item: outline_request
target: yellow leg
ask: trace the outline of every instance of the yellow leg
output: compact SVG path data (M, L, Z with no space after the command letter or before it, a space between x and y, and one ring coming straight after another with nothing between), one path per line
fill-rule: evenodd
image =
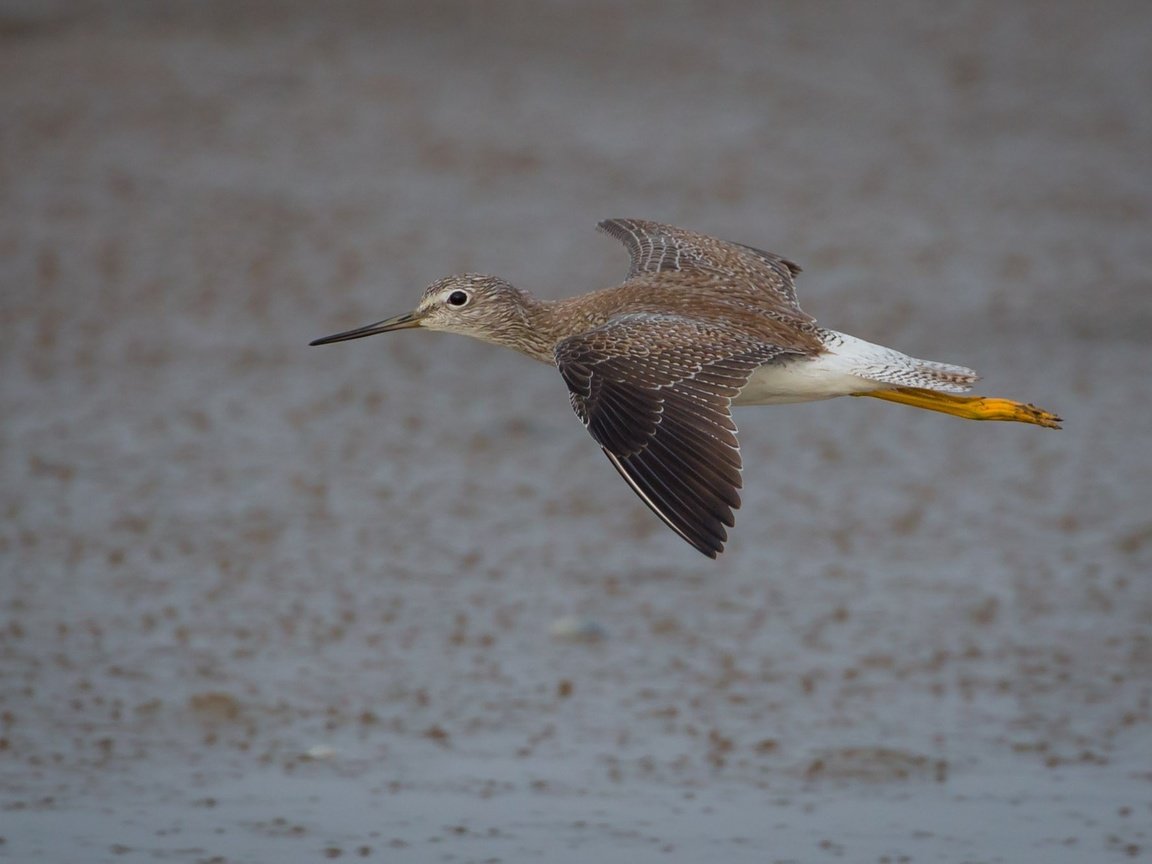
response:
M852 395L866 396L948 414L967 419L978 420L1011 421L1029 423L1053 429L1060 429L1061 417L1032 405L1001 398L956 395L918 388L896 388L891 390L882 390Z

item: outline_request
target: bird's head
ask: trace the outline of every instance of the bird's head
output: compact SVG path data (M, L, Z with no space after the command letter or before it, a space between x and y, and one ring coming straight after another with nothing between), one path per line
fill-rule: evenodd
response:
M358 328L315 340L310 345L318 345L350 340L391 331L419 327L456 333L495 343L514 345L514 341L526 325L526 311L534 301L525 293L500 278L476 274L458 274L438 280L427 287L413 311Z

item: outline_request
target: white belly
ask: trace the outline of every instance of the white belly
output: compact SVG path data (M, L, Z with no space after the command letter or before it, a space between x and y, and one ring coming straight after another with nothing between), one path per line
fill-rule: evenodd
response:
M799 359L761 366L753 372L746 385L732 402L736 405L770 405L814 401L889 388L892 386L868 380L846 371L842 359L831 353L812 358Z

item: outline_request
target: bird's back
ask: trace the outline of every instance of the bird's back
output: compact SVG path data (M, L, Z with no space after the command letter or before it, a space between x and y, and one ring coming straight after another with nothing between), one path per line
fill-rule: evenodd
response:
M801 353L818 353L822 348L816 323L798 304L793 280L801 268L779 255L664 224L636 219L609 219L598 225L603 232L621 241L629 251L632 266L623 284L564 301L559 313L585 319L595 326L610 316L637 313L676 315L720 325Z

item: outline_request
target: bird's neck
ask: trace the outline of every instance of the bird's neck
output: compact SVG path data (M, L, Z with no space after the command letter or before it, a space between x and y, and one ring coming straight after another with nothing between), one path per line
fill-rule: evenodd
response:
M598 292L552 301L541 299L522 289L517 289L520 295L514 316L502 322L498 332L489 331L481 337L487 341L509 348L537 360L552 365L556 364L554 350L557 342L575 333L580 333L602 324L616 311L613 305L597 301Z
M524 295L525 331L522 344L511 346L533 358L549 364L555 365L555 346L561 340L578 333L582 333L606 323L614 315L621 311L618 304L604 301L608 299L616 299L614 294L602 291L551 301L542 300L529 294Z
M509 320L505 320L497 332L490 332L484 335L485 340L511 349L542 362L554 364L554 346L561 333L561 325L557 318L557 308L560 304L538 298L526 291L520 290L520 302L516 306L516 314Z

